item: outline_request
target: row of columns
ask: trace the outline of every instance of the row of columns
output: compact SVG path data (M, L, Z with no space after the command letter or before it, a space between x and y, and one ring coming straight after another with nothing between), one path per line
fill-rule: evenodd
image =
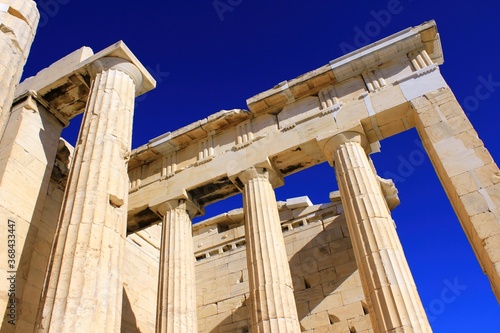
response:
M81 332L85 331L116 332L120 330L122 299L122 259L126 234L128 190L127 164L131 146L132 124L134 98L142 83L142 73L131 63L123 59L108 57L96 61L93 65L94 79L77 144L49 265L48 275L42 297L43 306L38 315L38 332ZM345 133L328 140L324 147L324 153L335 167L357 263L375 332L431 332L377 177L366 153L366 139L360 133ZM273 186L273 178L280 176L269 167L251 167L235 177L243 193L247 259L249 278L252 328L254 332L301 332L294 296L291 276ZM163 220L158 295L157 332L195 332L197 328L194 260L191 230L191 219L198 208L186 196L163 204L157 209Z
M243 192L247 261L249 276L252 327L254 332L301 332L293 292L293 287L275 195L270 178L277 176L270 169L253 167L238 175L239 184L243 184ZM156 332L197 332L195 280L195 260L193 254L192 227L191 218L198 208L187 196L176 200L167 202L159 207L158 212L163 217L157 308Z
M42 296L43 306L38 318L38 332L74 332L87 331L116 332L120 329L122 298L122 261L127 219L127 162L130 150L134 98L141 85L141 74L135 66L125 60L111 57L98 60L93 65L95 76L75 152L74 162L65 194L49 267L47 282ZM324 147L325 154L335 167L357 263L375 332L431 332L377 177L366 154L366 139L360 133L345 133L328 140ZM251 324L254 332L301 332L294 296L291 276L273 186L273 178L279 177L270 167L252 167L236 176L243 193L247 259L249 274L251 313ZM158 292L157 332L193 332L197 331L195 276L191 220L198 207L186 197L163 203L157 210L163 219Z
M395 225L375 171L367 155L367 140L361 133L348 132L335 136L324 144L324 153L335 168L350 234L374 332L432 332L419 297L400 242L395 229ZM247 260L249 275L252 332L264 333L273 332L301 332L294 296L291 275L274 192L272 177L279 177L271 168L253 167L237 175L243 195ZM163 216L163 228L159 280L157 332L175 332L196 331L195 275L189 210L185 198L166 204L160 209Z

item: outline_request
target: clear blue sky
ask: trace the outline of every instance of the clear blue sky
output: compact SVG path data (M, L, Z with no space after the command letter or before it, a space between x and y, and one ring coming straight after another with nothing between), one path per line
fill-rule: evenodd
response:
M222 109L246 108L246 99L279 83L319 67L340 56L349 48L355 48L431 19L436 20L442 41L445 62L441 67L441 72L468 114L471 121L496 161L500 161L499 133L500 129L500 35L499 4L494 1L437 1L421 0L345 1L245 0L153 1L37 0L42 14L42 21L24 75L29 76L83 45L89 46L96 52L122 39L158 80L157 89L140 98L136 108L133 143L136 147L165 132L174 130ZM429 161L418 144L415 130L381 142L383 151L372 156L379 173L398 175L397 183L402 203L393 213L408 260L435 333L500 332L500 309L480 268ZM316 203L328 202L328 192L337 188L333 171L325 164L285 179L285 186L276 190L278 201L295 196L307 195ZM207 214L212 215L241 205L241 196L207 207ZM73 122L64 134L68 140L75 141L79 120ZM475 89L485 81L494 81L489 87L489 96L478 95Z

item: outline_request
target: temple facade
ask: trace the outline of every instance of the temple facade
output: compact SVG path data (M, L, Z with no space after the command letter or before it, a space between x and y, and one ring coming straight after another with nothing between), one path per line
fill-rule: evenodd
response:
M156 81L124 43L120 41L96 53L85 46L19 83L40 16L33 0L5 0L0 3L0 167L0 310L2 314L0 333L24 332L242 332L344 332L349 333L432 332L390 213L400 203L393 182L378 176L370 157L384 139L415 128L496 297L500 300L500 172L439 71L444 58L435 21L405 30L332 61L293 80L285 81L247 100L248 110L223 110L177 130L162 135L132 150L131 141L135 98L155 88ZM330 163L333 172L321 176L340 191L330 193L330 202L313 204L307 197L290 198L284 202L276 201L274 188L285 185L287 176L321 163ZM203 215L206 206L241 192L243 207L192 225L192 218ZM61 137L62 130L75 116L84 113L77 144L73 147Z

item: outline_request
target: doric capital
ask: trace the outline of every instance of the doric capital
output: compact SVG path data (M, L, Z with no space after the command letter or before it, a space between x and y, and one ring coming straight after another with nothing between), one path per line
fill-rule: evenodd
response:
M263 178L269 180L270 175L268 169L259 167L252 167L242 172L238 177L239 180L245 185L251 180L257 178Z
M183 198L178 198L180 199L175 199L167 201L158 206L157 210L158 214L164 217L168 211L172 211L176 209L181 209L186 211L190 218L196 216L199 211L199 207L193 202L187 199Z
M243 171L236 176L234 181L237 187L241 190L248 184L248 182L254 179L260 178L268 180L273 187L277 187L283 185L284 181L282 175L271 167L261 166L253 166Z
M343 145L348 142L356 143L363 147L364 151L368 153L370 148L368 141L364 134L354 131L347 131L335 135L329 139L323 144L322 149L329 163L333 165L334 161L335 152Z
M94 61L91 67L91 71L94 76L104 71L111 70L118 70L123 72L129 75L133 80L135 84L136 93L142 89L143 76L141 72L134 64L127 60L121 58L115 57L105 57Z

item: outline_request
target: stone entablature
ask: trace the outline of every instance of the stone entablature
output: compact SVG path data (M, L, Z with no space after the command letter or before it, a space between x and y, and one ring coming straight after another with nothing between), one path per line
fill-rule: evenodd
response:
M369 80L368 75L370 71L377 71L380 77L385 78L386 84L390 84L398 78L388 74L386 64L399 59L408 59L408 53L412 61L415 50L420 53L425 51L432 63L440 64L444 61L437 29L434 21L430 21L417 27L409 28L387 37L375 43L366 46L332 61L324 66L304 74L293 80L284 81L273 88L257 95L247 100L247 105L254 114L279 112L284 106L294 101L308 96L315 95L326 86L333 85L357 76L362 75L365 80Z
M406 30L333 61L329 64L246 100L250 111L240 110L222 111L174 132L165 134L136 149L132 152L129 170L131 189L128 232L133 232L158 221L155 211L159 203L174 197L184 190L202 206L212 203L239 192L235 179L237 173L267 160L283 177L326 161L321 148L324 140L334 135L357 127L365 132L373 151L378 150L378 141L414 127L415 123L409 102L413 98L447 86L439 72L438 66L443 60L435 23L431 22Z

